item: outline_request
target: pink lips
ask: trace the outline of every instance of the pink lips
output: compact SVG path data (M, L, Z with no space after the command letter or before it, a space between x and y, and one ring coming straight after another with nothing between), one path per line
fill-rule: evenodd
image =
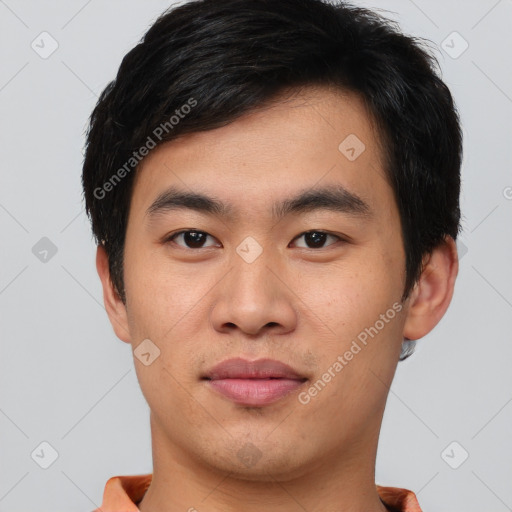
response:
M261 406L275 402L301 386L307 379L296 372L289 366L276 360L262 359L255 361L250 361L240 358L225 360L213 368L203 377L213 389L239 405L254 406Z

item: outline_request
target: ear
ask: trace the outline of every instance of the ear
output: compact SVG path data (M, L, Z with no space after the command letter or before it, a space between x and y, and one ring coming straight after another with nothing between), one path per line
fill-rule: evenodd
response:
M103 290L103 296L105 308L115 333L118 338L127 343L131 343L131 338L129 333L126 307L119 296L111 280L107 254L103 245L98 245L96 257L96 268L102 284Z
M406 320L404 326L403 336L410 340L416 340L428 334L438 323L445 313L451 301L459 266L456 244L452 237L447 236L443 242L435 248L424 263L424 269L418 281L415 285L408 300L409 304Z

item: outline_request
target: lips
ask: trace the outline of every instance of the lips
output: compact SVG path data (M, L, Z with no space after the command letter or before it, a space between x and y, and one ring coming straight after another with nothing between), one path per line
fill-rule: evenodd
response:
M255 361L251 361L240 358L234 358L222 362L214 367L202 377L213 390L239 405L254 406L261 406L276 402L303 385L307 378L299 373L289 366L279 361L268 359L262 359Z

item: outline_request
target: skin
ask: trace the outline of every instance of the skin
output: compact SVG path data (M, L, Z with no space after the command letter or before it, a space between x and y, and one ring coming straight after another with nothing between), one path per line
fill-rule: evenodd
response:
M391 187L385 178L379 136L358 96L323 87L307 88L277 98L276 102L215 130L187 135L156 148L143 161L136 175L127 228L124 268L126 307L112 288L105 251L98 246L97 269L103 285L105 306L117 337L135 347L148 338L160 349L160 356L147 366L133 358L141 388L149 405L153 450L153 480L139 507L142 512L207 511L281 512L386 511L376 492L374 471L378 437L387 396L397 365L403 338L419 339L432 330L449 307L458 270L456 243L449 237L426 258L424 272L406 302L400 303L405 281L405 258L399 215ZM317 382L365 328L373 326L396 303L403 307L308 404L299 403L297 390L272 404L261 407L243 407L213 392L201 376L220 361L239 356L252 360L269 357L287 363L308 378L300 392ZM340 184L365 200L374 212L370 219L321 209L276 220L271 215L272 204L306 189ZM239 215L238 219L184 209L169 211L150 220L146 211L158 195L171 185L212 196L231 206ZM184 237L165 242L165 236L186 229L208 233L203 248L189 248ZM349 134L356 134L367 148L352 162L337 147ZM249 264L235 250L250 235L262 247L262 254ZM301 235L310 230L328 231L332 235L317 249ZM259 460L246 466L237 454L243 448Z

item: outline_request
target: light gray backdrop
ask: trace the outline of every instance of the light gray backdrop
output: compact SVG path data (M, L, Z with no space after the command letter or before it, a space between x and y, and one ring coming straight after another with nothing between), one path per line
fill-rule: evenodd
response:
M81 200L80 178L85 124L101 90L113 78L124 54L139 40L154 18L171 3L163 0L67 1L0 0L0 143L0 255L0 512L89 511L100 505L105 481L113 475L152 472L148 410L138 386L129 345L115 338L102 304L100 283L94 267L95 249ZM461 112L465 138L462 200L464 230L459 245L461 264L453 302L439 326L419 343L415 356L400 364L389 398L378 455L377 482L415 490L425 512L500 512L512 509L512 371L512 268L512 141L511 0L409 0L361 1L357 4L384 9L409 33L434 41L444 75Z

